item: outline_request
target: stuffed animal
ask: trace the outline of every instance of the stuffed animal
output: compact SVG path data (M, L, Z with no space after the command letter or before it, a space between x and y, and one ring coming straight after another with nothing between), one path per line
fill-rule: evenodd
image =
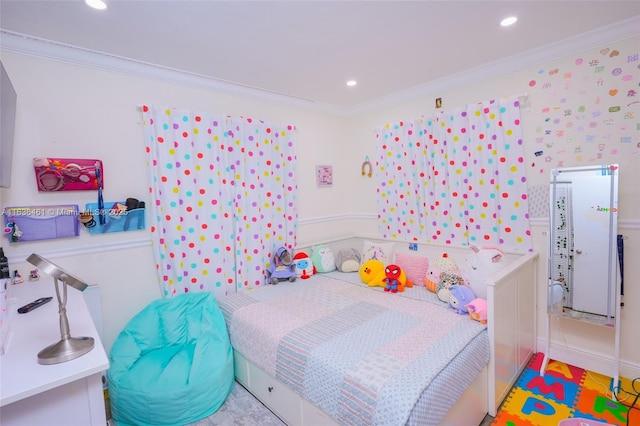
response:
M372 259L365 262L359 269L359 275L362 281L372 287L374 286L385 287L386 283L384 281L386 277L384 264L378 260Z
M425 278L425 287L430 291L436 293L438 288L438 284L440 280L440 274L444 272L450 274L461 275L460 271L455 260L449 258L448 253L443 253L441 257L435 259L430 261L427 274Z
M478 297L486 299L487 295L487 280L498 270L503 266L504 253L500 248L493 246L484 246L480 248L476 246L470 246L472 252L466 257L465 262L462 268L461 273L468 285Z
M312 263L310 258L307 253L303 252L297 252L293 259L295 266L295 271L296 275L303 279L307 279L316 273L315 267Z
M440 279L438 283L437 291L437 295L438 299L444 302L448 303L450 299L450 287L453 285L464 285L465 283L464 279L459 275L444 272L440 274Z
M267 269L267 274L269 279L269 283L273 284L277 284L281 281L288 281L293 282L297 278L295 270L296 266L292 259L291 255L288 249L284 247L280 247L276 251L273 262L271 264Z
M384 291L394 293L399 292L403 292L405 289L405 287L411 287L414 285L407 278L405 273L399 266L394 264L389 264L385 269L385 280L384 278L385 286Z
M450 287L450 295L449 306L457 313L462 315L468 313L468 308L466 307L475 297L471 289L466 286L460 285L454 285Z
M466 305L465 306L468 310L471 320L479 321L483 324L487 324L487 301L482 298L476 298Z
M320 245L313 248L311 258L313 265L318 273L325 273L333 271L336 269L335 261L335 257L333 252L331 248L325 245Z
M337 269L342 272L358 272L360 268L361 264L361 259L360 252L354 248L346 249L339 250L336 256L335 264Z

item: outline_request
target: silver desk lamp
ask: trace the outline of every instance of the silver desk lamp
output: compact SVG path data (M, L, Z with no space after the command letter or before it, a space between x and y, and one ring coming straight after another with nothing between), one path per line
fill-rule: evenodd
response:
M59 316L61 337L60 341L45 348L38 353L38 364L49 365L65 362L79 357L87 353L93 349L95 340L91 337L71 337L69 327L68 319L66 313L67 291L67 285L83 292L88 286L86 283L71 275L58 266L34 253L27 258L27 261L35 266L40 270L52 276L54 280L59 309ZM58 280L63 281L63 291L61 296Z

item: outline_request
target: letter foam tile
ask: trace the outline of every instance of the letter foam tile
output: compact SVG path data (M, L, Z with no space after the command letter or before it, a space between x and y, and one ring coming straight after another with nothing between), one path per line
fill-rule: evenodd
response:
M581 417L606 422L612 424L626 424L626 419L628 408L624 405L599 392L589 389L583 388L577 403L576 408L575 417Z
M492 424L493 425L516 426L538 426L536 423L532 423L528 420L505 411L501 410L497 415Z
M503 403L491 426L543 426L556 425L566 419L574 418L602 422L617 426L626 426L628 407L610 398L611 394L612 379L608 377L554 360L549 360L544 377L538 374L545 354L537 353L532 359ZM629 388L630 380L622 378L621 383Z
M573 411L570 406L558 403L552 399L530 392L524 389L520 389L514 394L509 396L507 401L503 405L500 412L492 424L497 425L507 425L510 423L502 423L502 418L499 414L504 411L523 420L529 421L532 425L552 425L565 418L571 417ZM519 426L520 422L514 423Z
M579 392L579 385L571 381L566 381L561 378L555 377L550 374L545 374L545 376L540 376L539 371L535 371L530 369L526 369L521 376L518 386L537 395L550 399L559 404L563 404L570 407L574 406L577 400Z

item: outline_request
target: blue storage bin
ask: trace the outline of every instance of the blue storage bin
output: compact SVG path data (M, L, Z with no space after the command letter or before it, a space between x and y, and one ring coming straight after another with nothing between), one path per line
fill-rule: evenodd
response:
M105 202L104 206L105 225L100 225L99 218L100 211L97 203L86 203L85 212L92 212L96 225L87 229L92 234L99 234L115 232L124 232L145 229L146 224L145 219L145 208L140 208L122 212L118 214L113 214L116 212L111 212L111 207L117 203L124 204L124 200L116 202Z
M79 209L78 205L50 205L46 206L7 207L4 211L4 220L8 231L16 224L21 234L17 241L13 241L10 234L9 239L12 243L62 238L75 237L79 235L79 224L78 219Z

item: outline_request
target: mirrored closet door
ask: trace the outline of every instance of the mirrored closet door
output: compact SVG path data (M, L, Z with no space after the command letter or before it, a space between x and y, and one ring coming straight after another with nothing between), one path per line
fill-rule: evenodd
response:
M617 164L610 164L586 167L558 168L551 170L550 183L550 200L548 242L547 323L545 356L540 373L544 374L550 355L551 317L563 317L613 329L614 336L614 367L610 374L616 386L619 366L620 329L619 325L620 309L620 285L617 244L618 192L618 177L620 170Z
M617 262L617 224L618 176L619 170L617 165L603 165L599 166L576 168L560 168L552 170L550 186L549 279L548 309L550 314L564 316L614 327L616 312Z

